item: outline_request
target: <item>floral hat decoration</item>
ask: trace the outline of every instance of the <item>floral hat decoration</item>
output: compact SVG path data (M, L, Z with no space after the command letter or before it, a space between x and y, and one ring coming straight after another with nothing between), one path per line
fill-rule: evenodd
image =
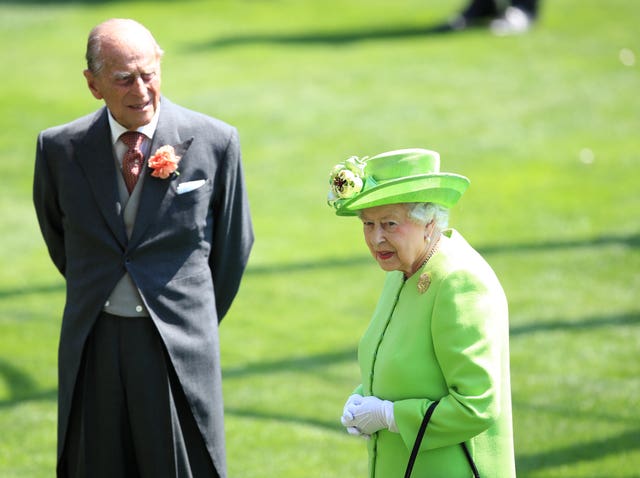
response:
M469 185L469 179L459 174L440 172L440 157L437 152L424 149L415 148L390 151L373 156L360 158L353 156L335 166L330 173L327 203L336 210L338 216L355 216L358 210L381 205L417 202L430 202L437 203L449 208L456 204Z

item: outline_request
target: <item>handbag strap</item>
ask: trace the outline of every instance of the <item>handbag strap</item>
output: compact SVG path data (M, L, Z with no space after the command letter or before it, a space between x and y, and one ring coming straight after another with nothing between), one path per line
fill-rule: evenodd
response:
M465 455L473 473L474 478L480 478L480 476L476 466L472 457L468 449L468 448L464 442L462 442L461 445L465 454Z
M413 447L407 466L405 473L404 478L410 478L410 477L419 448L428 423L435 408L439 402L434 400L428 408L423 419L415 440Z
M405 473L404 478L410 478L411 473L427 426L431 418L433 412L439 401L433 401L427 410L418 432L407 466ZM465 443L463 441L461 445L473 473L474 478L480 478L479 473L472 457Z

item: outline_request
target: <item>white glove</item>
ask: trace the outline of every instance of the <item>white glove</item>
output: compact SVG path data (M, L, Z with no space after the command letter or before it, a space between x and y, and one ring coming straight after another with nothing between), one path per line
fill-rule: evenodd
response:
M354 427L346 427L347 431L350 435L357 436L366 440L370 440L370 435L365 434L361 432L358 428Z
M343 414L341 420L342 425L346 427L347 431L350 435L359 436L365 439L369 439L371 435L364 434L357 428L353 426L353 422L354 416L347 410L350 406L356 403L361 403L363 397L358 394L353 394L347 400L343 409Z
M347 401L344 408L342 420L343 425L349 427L354 427L363 434L370 435L384 428L394 432L398 431L395 421L393 411L393 403L387 400L382 400L376 397L372 396L363 397L359 395L352 395Z

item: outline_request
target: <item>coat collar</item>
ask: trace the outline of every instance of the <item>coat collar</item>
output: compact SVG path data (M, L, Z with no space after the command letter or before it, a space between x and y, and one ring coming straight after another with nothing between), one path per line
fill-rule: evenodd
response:
M115 164L110 136L107 107L103 107L97 114L94 122L89 128L85 137L76 144L78 161L84 171L93 191L100 210L110 228L119 242L125 247L131 248L139 244L147 228L160 216L165 213L175 195L175 186L171 187L176 178L161 179L150 176L151 169L146 164L143 174L147 175L142 188L136 222L130 239L128 241L122 214L122 210L118 196L117 177L118 171ZM172 113L175 107L172 103L163 98L157 128L151 142L150 155L163 145L172 145L184 164L186 154L194 138L181 135Z
M122 210L118 195L117 174L110 137L110 132L106 107L96 114L95 119L84 136L77 140L71 140L75 146L76 156L76 161L83 170L92 190L99 209L119 243L126 245L126 230L121 216Z
M129 244L130 247L135 247L140 243L146 230L156 219L164 214L176 195L176 185L177 181L175 175L166 179L154 178L147 163L144 172L147 176L142 187L138 212ZM173 146L177 155L181 157L177 170L181 171L188 160L187 152L193 141L193 136L186 137L180 134L178 127L174 120L174 115L170 113L174 107L168 100L163 99L158 122L158 126L151 142L150 155L154 154L157 149L166 145Z
M135 223L129 243L129 247L137 247L148 227L165 213L176 193L176 179L175 175L165 179L156 178L151 176L151 170L146 163L144 172L146 176L141 193L139 206ZM175 121L175 105L163 97L156 130L151 142L150 155L154 154L157 149L165 145L173 146L177 155L182 157L179 164L179 171L188 159L185 157L194 137L190 136L186 137L180 134L178 125Z

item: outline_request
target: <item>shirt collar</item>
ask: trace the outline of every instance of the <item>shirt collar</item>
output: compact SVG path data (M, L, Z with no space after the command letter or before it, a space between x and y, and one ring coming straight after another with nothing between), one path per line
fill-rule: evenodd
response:
M109 110L107 108L108 114L108 119L110 127L112 144L116 143L122 134L128 130L117 122ZM149 123L138 128L135 131L142 133L149 139L152 139L157 126L159 115L160 106L159 104L152 119Z

